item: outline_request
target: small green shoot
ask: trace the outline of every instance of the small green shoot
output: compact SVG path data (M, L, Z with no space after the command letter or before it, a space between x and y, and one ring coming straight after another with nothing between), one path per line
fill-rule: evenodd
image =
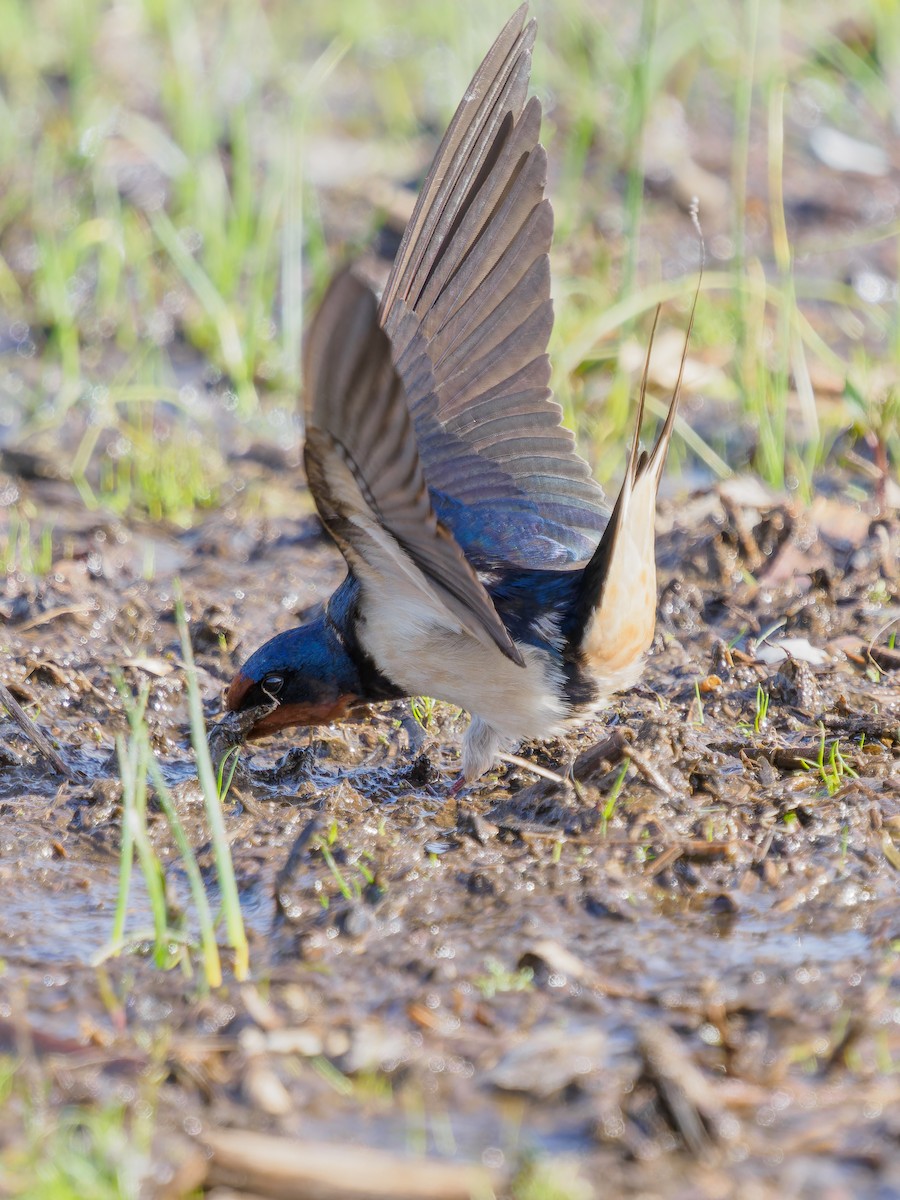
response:
M754 721L754 731L758 734L764 729L767 723L767 717L770 701L770 694L764 690L760 683L757 687Z
M512 970L505 968L501 962L494 958L489 958L484 962L485 974L475 977L474 984L484 998L489 999L499 994L529 991L534 987L534 971L530 966Z
M630 759L625 758L609 795L604 805L601 817L601 835L604 839L607 835L609 822L614 814L630 763Z
M858 774L845 759L840 749L838 739L834 739L829 750L826 750L826 737L824 724L819 722L820 738L818 753L815 763L802 759L804 769L817 771L823 782L828 796L833 796L843 784L845 776L858 779Z
M343 869L338 864L335 852L338 842L338 826L336 821L332 821L326 833L313 840L310 847L320 853L341 895L348 901L353 902L361 899L366 888L375 883L375 872L365 860L372 860L372 855L365 851ZM329 908L329 898L324 891L319 891L319 901L323 908Z
M728 641L727 646L728 650L733 650L738 647L741 642L746 636L749 631L749 627L745 625Z
M432 720L435 710L436 702L433 698L421 696L413 698L410 705L411 711L414 718L423 729L427 730Z
M882 578L878 578L870 589L867 597L869 604L878 607L888 607L891 603L891 594L886 581Z
M696 717L692 723L697 726L701 726L705 725L704 707L700 691L699 681L695 681L694 687L695 697L695 705Z
M217 792L220 802L224 802L231 787L238 765L241 747L236 745L224 755L218 765L216 780Z
M349 901L357 899L361 893L361 889L358 884L355 889L350 886L339 868L329 845L325 840L320 839L319 848L323 858L342 895Z

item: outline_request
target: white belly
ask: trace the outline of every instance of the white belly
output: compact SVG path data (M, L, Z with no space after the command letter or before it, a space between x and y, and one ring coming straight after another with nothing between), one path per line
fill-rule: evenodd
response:
M562 731L571 711L563 699L561 674L548 654L534 647L518 644L526 666L515 665L492 644L483 643L465 631L436 624L430 611L407 596L398 597L376 596L368 589L365 619L357 629L362 645L386 675L409 695L424 695L454 703L483 721L504 738L511 741L552 736Z
M463 773L468 781L476 779L496 761L497 754L525 740L550 738L590 718L614 691L631 684L640 672L640 661L607 671L593 670L597 693L592 704L574 711L565 696L563 673L549 653L527 644L517 643L526 665L520 667L505 657L492 641L482 641L466 630L447 608L434 601L425 588L410 588L401 578L390 591L383 575L370 572L360 563L358 573L366 595L356 632L363 648L392 682L410 696L428 696L455 704L469 713L473 719L463 739ZM548 616L544 633L550 643L559 636L558 625Z

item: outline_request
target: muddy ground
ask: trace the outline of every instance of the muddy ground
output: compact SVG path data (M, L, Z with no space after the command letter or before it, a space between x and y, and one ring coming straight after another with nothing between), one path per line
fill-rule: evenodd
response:
M54 517L54 563L46 577L11 576L3 602L2 678L90 783L67 784L41 761L10 719L0 722L1 1038L23 1062L0 1119L0 1139L8 1152L34 1123L34 1105L124 1105L131 1169L148 1195L347 1196L890 1197L900 1195L900 656L884 629L900 617L900 525L836 488L803 512L740 478L662 511L660 626L642 685L573 739L521 751L553 770L574 762L575 789L506 766L451 800L461 716L439 704L423 729L404 704L374 711L362 721L262 743L246 756L227 803L227 822L251 940L252 982L205 993L197 974L155 968L145 942L95 967L112 927L121 813L113 737L126 723L110 672L119 667L134 689L149 681L152 739L208 878L213 872L189 747L183 674L173 616L173 576L182 578L209 719L219 715L223 686L244 655L339 581L342 563L309 515L240 520L229 507L183 536L84 512L64 483L8 475L7 481ZM234 465L298 509L299 475L249 459ZM161 814L151 824L169 873L172 905L187 904L187 886ZM145 892L135 883L129 928L148 926ZM236 1129L291 1140L284 1166L278 1146L235 1135ZM348 1147L377 1147L390 1159L356 1158ZM150 547L157 571L152 583L142 578ZM15 1172L2 1179L3 1193L17 1195Z

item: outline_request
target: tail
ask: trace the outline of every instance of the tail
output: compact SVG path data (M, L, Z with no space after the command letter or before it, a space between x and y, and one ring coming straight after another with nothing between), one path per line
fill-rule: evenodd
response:
M616 691L634 682L640 669L642 657L651 644L655 630L656 610L655 516L658 491L674 427L700 283L698 279L676 385L663 427L650 454L640 451L639 440L644 413L650 357L659 315L657 307L641 381L638 413L625 475L613 512L599 544L583 573L579 602L583 632L579 647L593 673L610 679Z

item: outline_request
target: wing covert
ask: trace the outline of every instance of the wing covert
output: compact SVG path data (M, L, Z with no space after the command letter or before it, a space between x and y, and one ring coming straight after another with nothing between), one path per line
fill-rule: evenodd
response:
M376 577L380 587L396 582L398 596L412 589L439 623L460 627L482 640L494 642L510 659L521 664L521 656L498 615L489 596L455 539L436 515L423 472L403 382L392 362L390 342L377 321L377 302L371 290L348 270L334 279L315 317L307 341L304 363L306 421L305 460L310 487L322 520L363 583Z

